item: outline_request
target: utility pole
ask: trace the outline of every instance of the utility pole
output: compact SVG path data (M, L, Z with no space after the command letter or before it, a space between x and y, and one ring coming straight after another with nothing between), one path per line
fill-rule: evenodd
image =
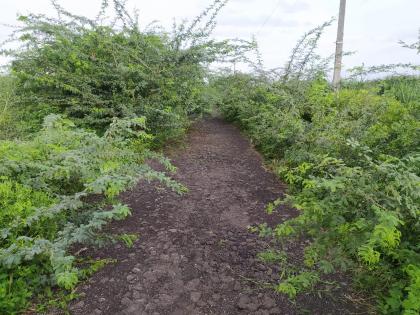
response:
M341 77L342 56L343 52L343 48L344 26L345 14L346 4L346 0L340 0L339 17L338 22L338 26L336 43L335 62L334 67L333 82L333 86L336 91L339 89Z

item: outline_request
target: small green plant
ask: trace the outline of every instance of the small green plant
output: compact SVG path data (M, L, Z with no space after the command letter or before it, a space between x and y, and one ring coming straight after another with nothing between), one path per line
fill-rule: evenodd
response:
M139 238L139 235L135 234L127 234L125 233L118 236L117 235L117 239L121 240L125 245L127 248L131 248L134 246L134 242Z
M51 287L45 287L42 293L38 295L37 302L35 306L37 313L45 313L49 311L52 307L57 308L64 312L66 314L70 314L68 310L68 303L80 296L73 290L68 290L56 288L52 289ZM115 259L76 259L76 264L83 265L78 271L78 276L80 280L84 280L91 276L95 273L109 264L113 264L117 262Z
M113 264L117 263L117 259L112 259L106 258L104 259L87 259L79 260L76 262L80 265L84 265L86 267L81 268L79 271L79 278L83 280L86 279L109 264Z
M275 209L281 204L281 200L279 199L277 199L272 202L268 203L268 205L266 207L266 211L268 214L272 214Z
M290 276L285 280L276 286L276 291L287 295L290 299L294 299L298 293L308 290L314 287L317 282L319 281L319 277L316 273L312 272L302 272L297 275Z
M262 261L268 263L276 263L282 265L286 264L287 259L287 255L284 251L266 250L268 251L261 252L257 254L257 258Z
M18 126L18 117L17 113L13 111L15 107L16 100L15 81L12 76L2 75L0 72L0 140L14 137L19 135Z

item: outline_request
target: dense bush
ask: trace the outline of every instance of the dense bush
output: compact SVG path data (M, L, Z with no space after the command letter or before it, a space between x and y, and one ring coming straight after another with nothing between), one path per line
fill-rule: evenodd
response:
M209 38L218 12L227 1L216 0L190 23L175 24L172 33L153 25L140 31L136 16L129 15L122 0L103 0L101 11L94 20L68 12L53 1L58 18L32 14L19 17L20 26L16 28L11 37L3 46L1 52L12 58L9 73L0 79L0 313L9 314L24 310L36 294L57 286L67 289L73 288L85 271L77 269L74 256L70 254L72 246L81 243L102 244L113 237L101 233L101 228L113 219L122 219L130 214L130 209L118 201L117 195L141 179L159 181L178 192L185 189L161 172L154 171L146 164L146 160L157 159L170 171L175 170L168 160L152 150L168 139L182 135L192 118L206 111L209 103L203 95L208 65L214 61L240 55L253 46L249 43L230 41L217 42Z
M22 26L15 31L12 38L20 43L20 49L3 50L14 59L10 70L17 80L16 92L19 96L19 106L31 111L24 120L29 121L29 131L36 130L46 113L55 113L66 114L78 125L103 132L115 117L146 116L150 131L160 140L182 134L188 123L188 117L202 113L206 109L200 93L204 88L207 65L216 60L236 54L240 49L246 49L246 45L240 45L227 41L219 42L209 39L209 35L214 27L214 19L218 12L224 5L226 1L217 0L190 24L183 23L175 26L172 32L167 32L153 24L142 32L139 28L136 16L129 15L121 1L113 0L116 12L114 21L107 19L108 1L103 1L102 10L95 20L72 14L53 2L60 18L56 19L40 15L19 16Z
M218 92L218 105L224 117L239 124L250 136L254 144L269 158L274 169L289 185L289 192L286 198L276 201L267 208L271 211L280 203L288 203L300 210L300 215L271 229L264 225L260 226L261 235L270 235L278 239L293 238L302 235L308 236L312 243L305 248L304 270L298 274L288 273L276 289L293 297L301 290L312 287L318 273L330 273L336 270L353 271L356 287L378 297L380 312L388 314L417 314L420 310L420 188L419 184L420 168L420 98L418 92L420 77L396 77L370 82L347 82L337 95L332 90L320 71L317 76L302 78L299 82L294 78L288 79L248 74L237 74L215 77L210 85Z
M153 138L145 132L145 118L115 119L103 136L81 129L77 129L71 121L53 114L46 117L41 131L31 141L0 141L0 205L2 209L0 216L0 313L12 313L25 307L30 297L41 288L47 285L57 285L69 289L77 283L79 271L73 265L74 257L68 253L69 247L77 243L95 243L105 240L104 235L99 238L94 236L100 231L102 226L112 219L122 219L130 214L130 209L116 198L119 193L137 182L140 177L149 180L158 180L180 192L182 187L161 173L155 171L145 164L145 159L156 158L170 170L174 170L169 161L148 149ZM94 203L89 196L104 196L94 198Z
M4 75L0 75L0 139L13 138L19 134L17 123L18 119L17 114L14 110L14 106L16 101L15 88L15 81L9 76Z

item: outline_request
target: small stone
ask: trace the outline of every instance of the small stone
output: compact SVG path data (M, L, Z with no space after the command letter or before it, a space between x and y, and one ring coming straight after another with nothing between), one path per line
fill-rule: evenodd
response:
M206 305L206 303L202 300L201 300L196 304L201 307L205 307Z
M101 315L102 313L102 311L98 309L96 309L90 314L95 315Z
M197 278L197 279L190 280L186 285L187 290L192 291L196 289L199 285L200 283L200 279Z
M173 300L173 299L170 295L166 294L160 294L159 297L159 305L163 306L167 306L171 304L172 304Z
M221 295L219 294L213 294L212 296L212 300L213 298L216 302L217 301L221 298Z
M180 279L174 279L172 285L174 285L172 286L176 288L180 288L184 287L184 282Z
M201 293L199 292L191 292L190 297L191 300L195 303L196 303L200 300L201 296Z
M212 300L207 300L207 303L212 307L216 306L218 303L216 301Z
M240 309L246 309L248 308L248 304L251 302L249 297L245 295L242 295L239 299L238 304L237 302L237 307Z
M274 308L273 308L269 310L269 314L274 314L276 315L281 314L281 310L277 307L276 307Z
M85 303L82 301L79 302L72 307L76 308L82 308L83 307Z
M161 260L165 261L169 261L170 259L169 260L169 255L166 254L162 254L160 257Z
M142 305L145 305L146 303L146 297L145 299L143 295L141 296L144 298L137 299L136 298L135 303Z
M234 278L230 276L225 276L227 277L222 277L222 281L226 283L229 283L234 281Z
M133 291L132 295L133 299L140 299L141 297L141 295L139 291Z
M152 282L156 282L157 280L157 278L155 274L151 271L148 271L144 273L143 276L147 281Z
M276 306L275 300L268 296L265 296L263 300L263 307L267 309L270 309Z
M136 267L132 269L132 272L136 273L140 273L142 271L138 268Z
M261 306L257 303L253 302L247 305L247 309L251 311L255 311Z
M107 277L105 277L101 279L100 282L101 283L105 283L109 281L109 278Z
M131 274L130 273L127 277L127 281L129 282L133 282L131 281L135 280L136 276Z
M133 288L134 289L140 291L142 291L144 289L142 283L138 283L134 285Z
M169 232L174 233L178 232L177 231L177 229L169 229Z
M145 306L145 309L146 311L150 311L156 308L156 307L153 303L149 303Z
M214 274L210 276L211 281L216 283L220 281L220 280L217 274Z
M134 303L130 305L123 311L123 313L128 315L129 314L138 314L143 311L143 307L140 304Z
M130 305L131 303L132 305L132 302L129 298L125 297L123 297L121 301L121 305L122 304L126 306Z
M235 291L239 291L241 289L241 285L239 281L236 281L233 288Z

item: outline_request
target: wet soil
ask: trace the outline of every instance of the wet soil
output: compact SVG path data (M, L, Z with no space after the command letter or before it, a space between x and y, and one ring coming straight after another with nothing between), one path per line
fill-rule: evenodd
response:
M286 188L274 175L264 168L262 159L249 142L235 127L218 119L206 119L194 125L187 138L185 147L177 149L170 154L178 170L174 178L188 187L189 192L181 196L155 185L141 182L133 189L124 193L121 199L132 207L132 216L121 222L113 223L110 228L112 233L136 233L140 237L130 249L119 243L85 253L95 258L114 258L117 262L106 266L77 288L77 292L82 296L70 304L70 313L76 315L99 314L175 314L348 314L363 313L345 297L351 295L345 289L345 280L339 280L343 285L326 290L301 295L294 304L284 296L277 294L267 285L276 283L281 271L280 266L263 264L256 258L256 254L270 247L270 240L261 238L249 232L248 226L266 222L273 225L297 214L295 210L282 206L276 215L267 215L264 210L267 203L281 196ZM292 255L301 251L301 244L292 245L288 247Z

